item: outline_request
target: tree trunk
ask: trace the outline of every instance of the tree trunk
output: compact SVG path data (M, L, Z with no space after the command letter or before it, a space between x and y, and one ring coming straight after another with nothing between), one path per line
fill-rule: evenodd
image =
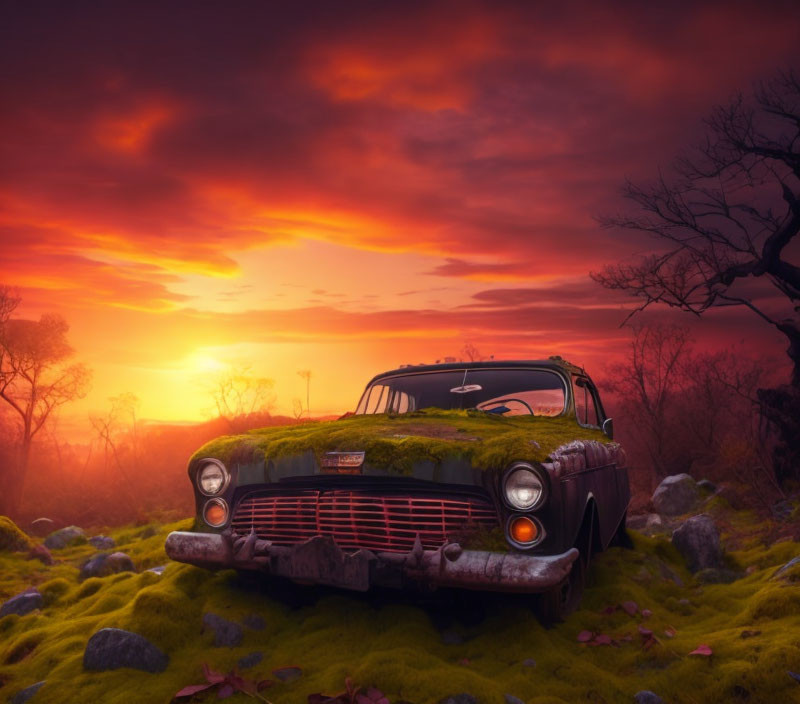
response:
M791 383L771 389L759 389L757 393L763 417L767 419L776 432L777 440L773 458L773 465L776 479L782 485L787 481L800 479L800 328L792 321L786 321L776 327L786 335L789 341L787 353L793 363Z

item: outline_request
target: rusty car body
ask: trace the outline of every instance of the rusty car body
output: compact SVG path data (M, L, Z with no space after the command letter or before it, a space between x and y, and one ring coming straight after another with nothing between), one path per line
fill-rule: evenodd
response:
M562 620L579 602L585 572L592 555L614 543L626 543L625 516L630 497L624 450L613 440L612 421L606 417L597 389L584 370L556 357L545 360L454 363L403 367L375 376L368 384L355 413L341 419L272 428L220 439L201 448L189 462L188 472L196 496L196 530L170 533L165 546L170 558L212 569L254 570L304 583L319 583L361 591L375 584L393 587L450 587L535 594L540 619L547 622Z

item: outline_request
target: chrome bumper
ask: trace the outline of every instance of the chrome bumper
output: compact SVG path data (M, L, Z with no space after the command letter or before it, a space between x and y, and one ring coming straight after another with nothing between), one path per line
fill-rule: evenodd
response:
M560 555L546 556L466 550L457 543L449 543L436 550L424 550L418 538L413 549L407 553L375 552L363 549L350 553L343 552L329 536L317 536L291 547L277 546L254 535L234 538L229 534L215 534L177 531L169 534L165 546L167 554L173 560L212 569L232 568L262 571L297 581L323 584L365 592L372 585L399 587L411 584L509 592L532 593L546 591L561 582L568 574L579 553L575 547Z

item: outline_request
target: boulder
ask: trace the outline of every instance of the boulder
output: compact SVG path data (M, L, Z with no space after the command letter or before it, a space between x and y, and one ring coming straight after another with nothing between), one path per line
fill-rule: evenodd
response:
M83 580L92 577L102 577L125 571L130 571L135 572L135 568L131 559L127 554L120 552L110 554L102 553L93 556L81 566L80 579Z
M79 544L86 541L85 532L80 528L74 525L63 528L52 533L45 539L44 544L48 549L53 550L62 549L74 544Z
M39 690L45 683L45 681L40 681L19 691L9 700L10 704L24 704L30 700Z
M111 537L102 535L98 535L89 538L88 541L92 546L99 550L108 550L116 547L116 541Z
M3 603L0 607L0 618L9 615L14 614L22 616L42 607L44 602L42 594L36 588L31 588L23 592L12 597Z
M709 568L724 568L722 548L720 544L719 533L713 519L707 513L691 517L681 524L672 534L672 542L684 558L690 571L694 573Z
M670 516L682 514L691 510L697 503L699 496L699 491L693 478L687 474L679 474L666 477L656 489L652 497L653 506L658 513Z
M651 691L647 690L638 691L634 696L634 700L636 704L664 704L663 699Z
M84 653L83 666L85 670L100 671L112 670L126 667L153 673L163 672L167 667L169 660L168 656L144 637L138 634L115 628L104 628L92 635L88 642Z
M33 545L28 552L28 559L38 559L45 565L53 565L55 562L49 550L43 545Z
M215 636L213 644L217 647L235 647L241 644L243 637L243 630L241 626L212 613L206 613L203 617L203 624L214 631Z
M56 527L55 522L51 519L42 517L34 520L30 525L29 534L39 537L44 537L54 531Z
M29 537L9 518L4 516L0 516L0 550L5 551L27 551L33 544Z

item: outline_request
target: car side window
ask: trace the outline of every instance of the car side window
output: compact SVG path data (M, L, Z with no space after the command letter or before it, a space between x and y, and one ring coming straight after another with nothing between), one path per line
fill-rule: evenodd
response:
M579 424L584 426L599 427L600 421L595 396L592 387L586 378L585 377L573 377L573 391L576 416Z
M389 399L389 394L390 390L388 386L384 385L375 385L371 388L369 398L367 399L366 410L366 414L375 414L384 413Z

